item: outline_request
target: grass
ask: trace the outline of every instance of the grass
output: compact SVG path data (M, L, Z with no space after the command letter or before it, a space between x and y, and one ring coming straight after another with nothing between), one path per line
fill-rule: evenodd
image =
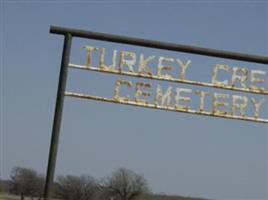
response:
M6 194L0 194L0 200L20 200L20 197L18 196Z
M0 200L20 200L20 196L8 194L0 194ZM30 200L32 199L28 197L24 197L24 200ZM39 198L34 198L34 200L37 200Z
M4 193L0 193L0 200L20 200L20 196L16 195L13 195ZM24 200L33 200L29 197L24 197ZM37 198L34 198L34 200L38 200L40 198L35 197ZM60 200L58 199L52 199L55 200Z
M146 195L141 197L140 196L139 200L202 200L200 199L195 198L179 197L171 197L163 195L153 196L149 196L151 195L147 196ZM4 193L0 193L0 200L20 200L20 196L16 195L13 195ZM31 198L27 197L25 197L24 200L32 200ZM38 200L40 198L34 198L34 200ZM60 200L58 199L52 199L55 200Z

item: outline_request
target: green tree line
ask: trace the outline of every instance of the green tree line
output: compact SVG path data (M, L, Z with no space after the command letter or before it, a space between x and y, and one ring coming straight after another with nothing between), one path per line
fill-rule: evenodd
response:
M115 171L109 176L101 180L97 180L92 177L93 176L87 175L76 176L72 175L61 175L57 177L53 185L53 198L67 200L111 200L134 200L139 196L144 193L148 193L149 191L147 182L143 175L134 172L128 169L124 168L120 168ZM8 189L11 194L19 195L21 200L25 200L25 197L30 197L32 200L37 199L42 199L44 190L45 180L44 175L38 174L35 170L27 168L19 167L14 167L11 172L10 176L10 180Z
M159 195L151 193L147 181L143 175L125 168L119 168L106 177L100 180L97 180L93 177L89 175L73 176L75 175L61 175L57 177L53 184L52 199L73 200L205 200L200 198L183 197L179 196ZM35 170L16 166L12 170L10 176L10 180L6 181L0 181L0 192L7 192L15 195L19 195L21 200L26 200L26 197L30 198L33 200L42 200L43 196L45 181L45 176L36 172Z

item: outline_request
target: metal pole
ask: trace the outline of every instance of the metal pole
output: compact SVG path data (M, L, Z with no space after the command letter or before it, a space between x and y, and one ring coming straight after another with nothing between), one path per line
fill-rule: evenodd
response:
M207 48L193 46L187 45L177 44L152 40L137 38L119 35L116 35L104 33L89 31L82 30L62 27L54 26L50 26L50 33L65 35L66 33L70 33L74 37L78 37L106 41L134 45L146 47L162 49L168 50L188 53L200 55L216 57L237 60L241 60L251 62L264 64L268 64L268 57L256 55L247 54L236 52L227 51Z
M63 49L61 64L57 94L56 105L54 114L54 118L52 132L50 147L48 162L46 180L44 194L44 200L48 200L51 195L51 191L53 184L56 161L58 145L60 130L62 114L63 107L64 101L64 96L66 85L67 80L68 68L69 61L71 48L72 36L70 33L65 34Z

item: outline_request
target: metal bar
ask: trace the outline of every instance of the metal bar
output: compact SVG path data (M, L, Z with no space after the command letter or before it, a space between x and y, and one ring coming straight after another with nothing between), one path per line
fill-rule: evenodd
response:
M46 180L44 194L44 200L48 200L51 195L51 191L53 183L55 170L57 153L61 122L63 106L64 104L64 95L66 87L67 78L68 70L68 65L70 57L72 38L71 34L67 33L65 35L63 49L61 64L57 94L56 105L55 109L53 125L52 132L50 147L48 162Z
M50 33L66 35L68 33L75 37L79 37L84 38L100 40L104 41L120 43L140 46L175 51L188 53L209 56L244 61L264 64L268 64L268 57L256 55L246 54L235 52L219 50L200 47L185 45L157 41L131 37L95 32L76 29L62 27L54 26L50 26Z
M178 83L194 85L220 89L237 91L240 92L252 93L257 94L268 95L268 90L264 89L257 90L257 89L244 88L240 88L232 86L228 86L216 85L211 83L196 81L180 79L172 78L160 77L156 75L143 74L135 72L124 71L116 70L118 69L110 70L106 70L99 68L91 66L88 67L84 65L79 65L70 63L68 67L76 69L87 70L97 72L108 73L112 74L129 76L143 78L155 80L160 80Z
M180 112L199 115L208 116L218 117L232 119L248 121L263 123L268 123L268 119L266 119L250 117L237 116L228 114L221 114L205 111L199 111L188 109L189 110L183 109L177 109L174 105L173 107L169 106L161 106L151 103L147 103L132 101L125 101L121 100L121 101L113 99L114 98L109 98L97 96L85 94L70 92L65 92L65 96L74 97L80 98L93 100L107 102L112 103L129 105L156 109L169 111Z

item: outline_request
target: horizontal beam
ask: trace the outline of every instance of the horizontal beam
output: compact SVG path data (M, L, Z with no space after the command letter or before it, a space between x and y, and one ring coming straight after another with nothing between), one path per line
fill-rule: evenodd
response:
M255 94L268 95L268 90L264 89L260 89L240 88L234 86L224 85L218 85L211 83L182 79L171 78L167 77L160 77L156 75L151 75L134 72L115 70L107 70L91 66L88 67L84 65L81 65L69 63L69 67L71 68L83 70L87 70L97 72L113 74L120 75L143 78L155 80L159 80L172 82L186 84L214 88L229 90L240 92L251 93Z
M200 47L186 45L163 42L152 40L137 38L124 36L111 34L96 32L82 30L55 26L50 26L50 33L63 35L70 34L74 37L76 37L92 39L111 42L126 44L147 47L161 49L181 52L194 54L207 56L223 58L250 62L264 64L268 64L268 57L256 55L246 54L221 50L212 49Z
M67 92L66 90L65 95L66 96L79 98L92 100L106 102L118 104L130 105L135 106L149 108L163 110L167 111L180 112L184 113L201 115L206 116L219 117L223 118L240 120L256 122L263 123L268 123L268 119L266 119L250 117L237 116L228 114L223 114L210 112L204 111L197 111L189 109L177 109L176 107L166 106L156 106L155 104L151 103L147 103L131 101L116 100L113 98L109 98L91 95L79 93L71 92Z

